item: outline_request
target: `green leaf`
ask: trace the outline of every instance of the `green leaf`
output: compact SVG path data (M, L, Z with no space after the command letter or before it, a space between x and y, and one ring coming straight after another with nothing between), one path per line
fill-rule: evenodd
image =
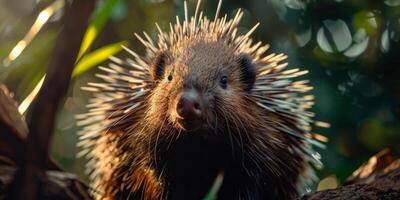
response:
M98 1L97 7L95 12L87 29L82 42L80 50L77 59L78 61L87 50L93 42L97 36L99 32L103 27L106 22L110 16L114 8L117 4L119 0L105 0L104 3L100 3L103 1Z
M122 50L122 46L120 45L125 45L127 44L126 40L121 42L115 43L108 45L107 45L92 52L88 54L79 61L75 67L71 77L75 77L87 71L93 67L96 66L107 59L110 56L117 53Z

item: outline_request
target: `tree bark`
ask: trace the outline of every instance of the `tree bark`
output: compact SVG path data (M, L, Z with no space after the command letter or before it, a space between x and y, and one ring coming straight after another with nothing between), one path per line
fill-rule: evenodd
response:
M11 194L13 199L33 200L39 198L41 188L46 181L42 178L46 177L45 171L49 156L49 148L57 112L60 102L66 93L68 88L71 75L84 34L89 22L89 18L95 6L95 0L74 0L70 5L66 3L63 19L63 27L56 41L53 52L46 74L47 74L42 87L37 97L33 102L31 112L29 113L28 122L29 132L24 150L24 159L22 164L15 176L14 183L15 187L10 187L16 189Z
M0 85L0 199L15 199L13 193L14 192L21 192L21 186L17 184L14 180L16 174L24 162L24 157L25 153L23 149L27 142L26 137L28 134L28 129L25 121L18 111L17 104L12 98L12 94L7 89L4 85ZM45 173L40 179L41 188L38 192L39 199L83 199L87 200L92 199L88 187L77 179L75 175L62 171L51 159L47 159L45 167Z
M400 199L400 159L396 160L394 158L387 149L385 149L369 159L369 161L364 164L349 177L342 187L320 191L303 196L298 200L340 200L344 199L349 200L357 200L364 199L373 200L377 199L382 200L395 200Z

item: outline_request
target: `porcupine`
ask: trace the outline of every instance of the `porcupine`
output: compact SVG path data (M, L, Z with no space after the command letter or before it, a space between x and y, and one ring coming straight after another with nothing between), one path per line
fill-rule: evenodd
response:
M287 63L283 61L288 57L283 54L266 54L269 45L254 44L250 37L258 25L254 26L246 35L237 35L238 24L243 14L241 10L229 21L226 15L219 19L220 0L214 20L210 20L199 11L200 0L198 1L195 13L189 20L185 1L185 20L181 23L178 16L175 24L170 26L169 34L165 32L156 24L159 32L156 44L144 31L144 38L135 34L148 51L144 57L127 48L123 48L134 57L123 59L111 57L109 67L100 67L106 74L96 74L104 82L100 83L91 83L82 89L90 91L94 96L90 101L88 113L78 116L79 124L84 126L80 138L81 154L88 158L87 168L95 194L100 199L201 199L207 194L218 174L224 178L218 192L218 199L290 199L297 196L304 180L310 180L313 171L310 162L320 164L319 155L313 150L312 146L319 143L310 136L313 113L308 110L313 105L313 95L303 94L313 88L307 85L308 81L297 81L291 80L308 72L297 69L285 70Z

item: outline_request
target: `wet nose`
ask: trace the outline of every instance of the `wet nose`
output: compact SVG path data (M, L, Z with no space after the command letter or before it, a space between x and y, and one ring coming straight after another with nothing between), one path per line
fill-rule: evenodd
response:
M177 107L177 112L180 116L186 120L193 120L201 118L202 114L202 112L201 99L199 94L196 90L192 89L190 90L185 90L182 94L179 100Z

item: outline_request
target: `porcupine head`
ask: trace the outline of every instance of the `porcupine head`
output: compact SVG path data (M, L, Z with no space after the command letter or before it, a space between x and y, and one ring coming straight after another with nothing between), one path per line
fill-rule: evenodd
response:
M88 158L87 168L95 196L101 199L202 199L216 182L218 189L218 199L291 199L298 195L305 181L312 179L312 171L308 163L313 162L319 165L319 156L312 149L312 144L320 144L310 137L313 113L308 111L312 104L313 96L304 94L312 88L307 85L307 81L291 80L306 73L297 69L286 70L286 56L282 54L267 54L268 45L253 42L250 36L259 24L243 35L237 34L237 26L243 14L240 10L231 20L225 16L219 19L220 1L214 20L210 20L199 11L199 1L194 15L189 18L185 2L185 19L182 23L179 19L166 33L157 25L159 32L157 41L153 41L145 32L143 36L136 35L144 45L147 51L144 57L127 48L123 47L133 56L125 59L111 57L111 62L108 67L99 67L104 73L96 75L103 81L99 83L90 83L85 89L92 92L94 96L88 105L89 113L78 116L83 127L81 134L82 154Z

